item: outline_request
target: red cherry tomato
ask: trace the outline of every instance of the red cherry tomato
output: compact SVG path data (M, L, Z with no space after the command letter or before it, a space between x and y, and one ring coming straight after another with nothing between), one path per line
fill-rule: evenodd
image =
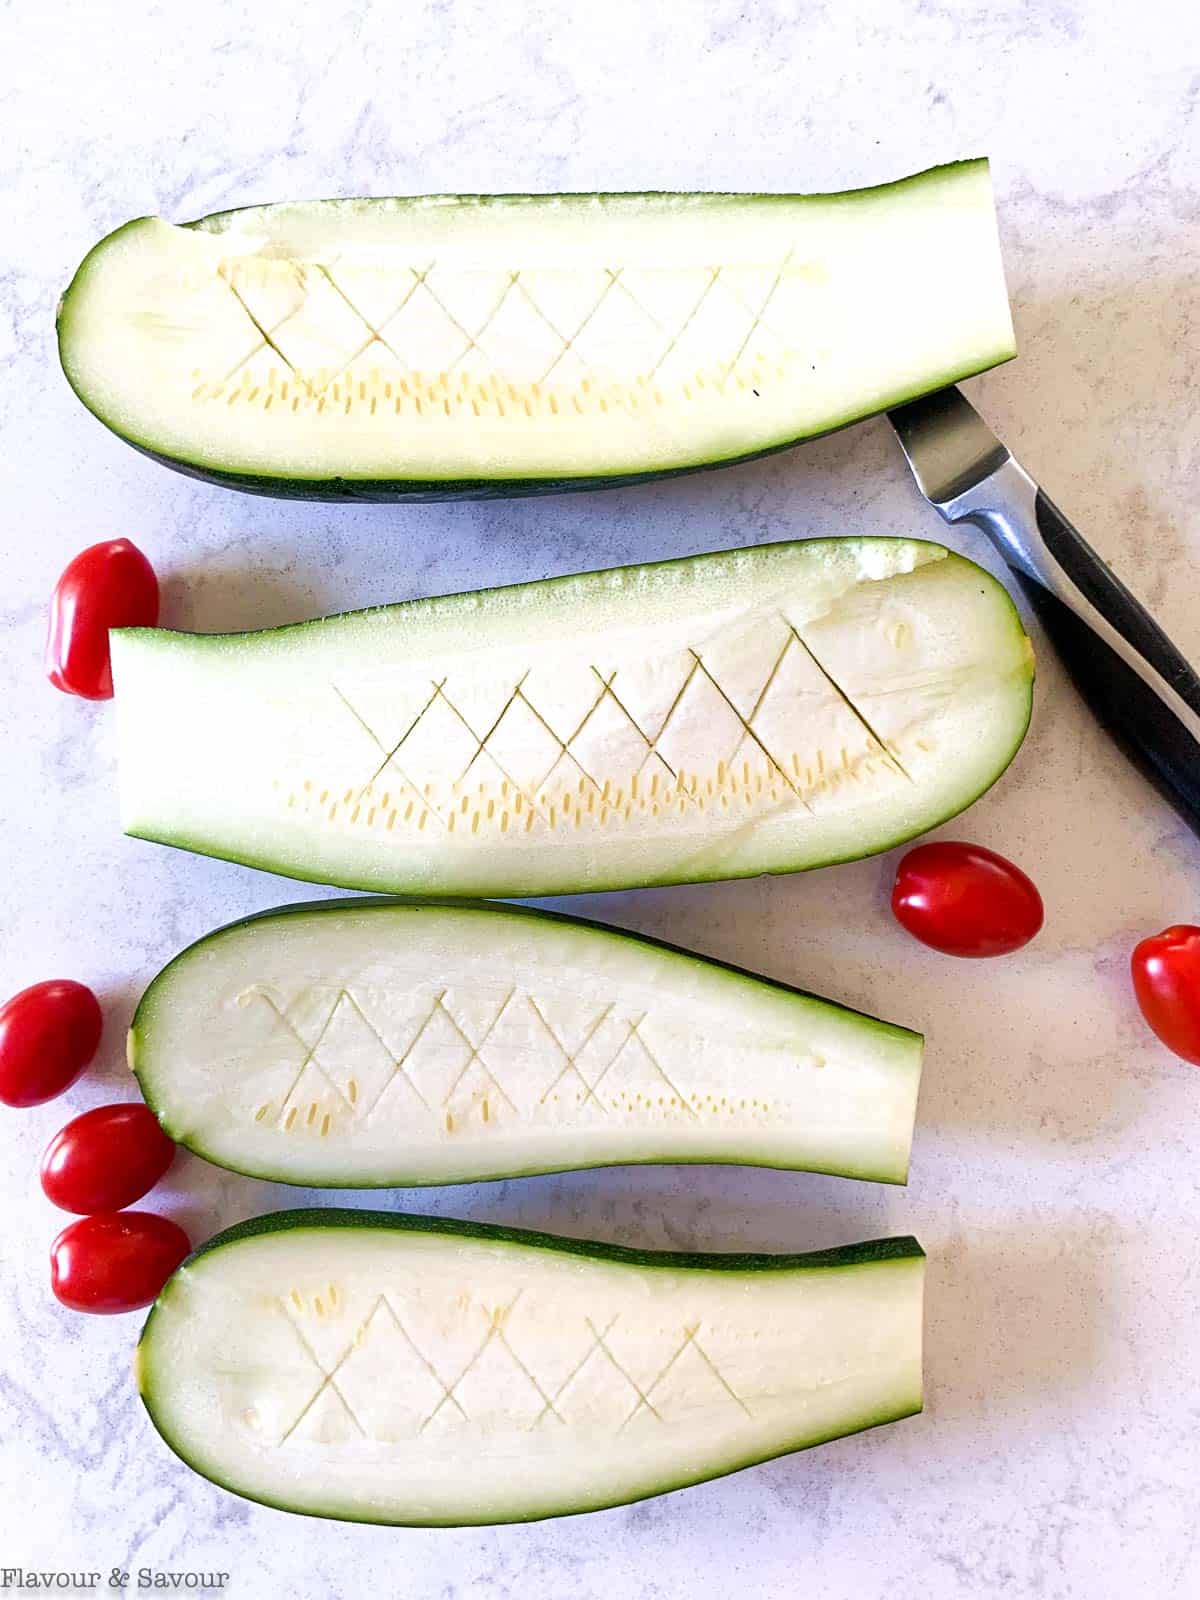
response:
M1186 1061L1200 1066L1200 927L1192 925L1175 925L1137 944L1131 958L1131 970L1136 997L1144 1018L1153 1032L1166 1047Z
M172 1272L190 1252L190 1243L184 1231L171 1220L149 1212L130 1211L92 1215L75 1221L59 1234L51 1247L51 1285L54 1293L61 1303L73 1310L105 1314L135 1310L152 1303Z
M90 988L71 980L59 979L40 982L11 997L0 1009L0 1102L17 1108L37 1105L62 1093L80 1074L97 1051L102 1028L100 1005Z
M897 920L918 940L944 953L962 957L987 957L1010 953L1027 944L1041 928L1044 916L1042 899L1030 878L1004 857L985 848L962 842L940 841L921 845L906 854L899 864L890 902Z
M46 1196L63 1210L81 1214L120 1211L145 1195L168 1170L176 1148L145 1104L134 1102L100 1106L73 1119L58 1133L47 1148L41 1164L41 1184Z
M72 560L56 584L51 603L44 667L51 681L58 689L89 699L107 699L113 695L108 629L126 626L154 626L158 619L159 593L156 575L147 558L127 539L117 539L90 546Z

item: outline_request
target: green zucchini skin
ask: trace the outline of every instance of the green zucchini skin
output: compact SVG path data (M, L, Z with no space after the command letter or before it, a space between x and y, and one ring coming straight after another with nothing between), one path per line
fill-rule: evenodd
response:
M578 1239L508 1225L405 1212L346 1207L302 1207L258 1215L226 1228L196 1247L177 1271L181 1272L201 1258L238 1241L302 1229L372 1228L385 1231L430 1233L443 1236L531 1246L582 1258L648 1268L689 1268L728 1272L763 1272L866 1265L901 1259L924 1259L926 1253L914 1236L902 1235L809 1252L711 1252L652 1250L593 1240ZM139 1335L139 1344L146 1339L158 1304L156 1300Z
M325 471L316 465L293 472L238 468L230 451L225 461L158 447L150 424L131 426L112 416L81 374L76 357L79 322L88 315L89 278L108 247L125 232L150 219L141 218L123 225L95 246L83 260L59 302L57 317L59 350L65 376L79 399L104 425L144 456L198 481L253 494L331 503L408 503L511 498L635 485L759 459L837 430L950 383L966 379L1015 357L1011 325L1004 327L1003 292L994 259L987 270L995 281L978 295L979 338L961 338L957 347L930 356L909 382L894 373L867 399L848 395L831 402L820 416L783 417L750 432L752 448L720 448L715 441L681 449L664 465L623 463L618 449L609 469L602 461L581 472L526 472L517 461L497 469L495 476L429 472L393 473L376 470ZM632 203L747 203L768 214L778 205L817 205L832 214L863 206L881 206L885 216L892 205L959 205L974 181L986 184L987 162L983 158L954 162L874 187L813 196L755 194L682 196L650 192L606 195L530 196L441 195L411 197L416 204L457 207L465 213L533 208L542 200L581 204ZM241 214L271 209L247 206L187 222L183 228L209 235L225 232Z
M634 1503L702 1483L817 1445L919 1414L924 1405L919 1390L900 1393L885 1406L764 1451L757 1449L740 1457L689 1463L687 1470L637 1492L582 1497L578 1502L509 1510L497 1516L480 1507L479 1515L395 1515L344 1506L299 1505L225 1477L203 1459L167 1416L171 1373L161 1370L156 1345L160 1322L170 1322L176 1298L182 1296L189 1312L195 1309L200 1280L195 1272L229 1249L280 1236L345 1234L422 1235L452 1243L459 1241L571 1259L585 1272L589 1263L650 1273L693 1273L747 1279L744 1293L752 1296L754 1280L766 1282L791 1274L887 1271L908 1262L920 1270L926 1254L914 1236L897 1236L805 1253L711 1252L657 1251L562 1236L496 1224L395 1212L377 1212L345 1208L306 1208L260 1215L224 1230L195 1249L164 1287L143 1325L135 1353L134 1370L139 1393L155 1430L179 1460L216 1485L253 1502L293 1514L378 1526L457 1527L550 1520Z
M804 1170L890 1184L905 1184L923 1043L921 1034L727 962L711 959L665 941L563 913L495 902L366 896L297 903L239 919L202 937L170 960L144 991L130 1026L126 1054L145 1099L172 1140L214 1164L250 1177L327 1188L377 1189L505 1179L611 1166L736 1164L778 1170ZM641 1131L633 1127L624 1147L583 1158L576 1147L585 1130L567 1125L558 1144L558 1158L548 1151L522 1161L485 1151L450 1157L433 1172L407 1166L398 1151L385 1175L373 1175L358 1168L331 1173L322 1165L237 1156L206 1133L204 1120L189 1123L186 1098L170 1075L178 1065L179 1047L158 1037L161 1017L172 1015L172 980L197 962L210 975L219 965L221 940L242 929L301 918L379 917L382 925L368 947L383 952L391 949L401 930L388 926L387 913L399 909L416 915L407 935L419 935L421 915L449 910L466 931L473 919L482 938L495 940L500 961L507 943L505 928L524 920L534 929L577 929L607 946L614 960L639 949L665 953L679 962L676 975L706 982L720 973L740 980L729 999L740 1028L751 1028L750 1006L772 994L814 1004L816 1017L802 1004L791 1019L798 1059L810 1048L828 1049L827 1024L840 1017L852 1025L844 1037L838 1028L831 1038L836 1061L845 1050L847 1071L856 1071L859 1042L875 1070L888 1069L872 1096L859 1146L817 1151L792 1143L787 1150L762 1148L752 1131L734 1125L716 1148L681 1148L679 1131L662 1134L660 1144L646 1155ZM881 1140L880 1125L893 1092L908 1109L908 1138ZM747 1068L739 1090L749 1094L756 1084L752 1036L746 1036ZM758 1025L770 1032L783 1022L773 1014ZM659 976L660 986L670 987L671 969ZM574 955L587 968L585 951ZM831 1065L821 1079L841 1070ZM254 957L246 951L247 975Z

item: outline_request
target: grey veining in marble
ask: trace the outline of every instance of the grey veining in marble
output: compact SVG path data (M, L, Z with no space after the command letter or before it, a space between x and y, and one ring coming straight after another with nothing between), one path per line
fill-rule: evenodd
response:
M255 626L365 603L786 536L856 531L942 535L880 422L723 474L558 501L414 508L312 508L238 497L170 475L129 451L80 410L56 368L52 310L71 268L95 239L126 217L155 210L176 219L250 201L328 193L596 188L841 189L972 153L993 156L1022 357L970 387L989 420L1193 657L1200 657L1200 350L1200 12L1182 0L882 0L488 5L472 0L117 5L116 0L12 0L0 12L10 73L0 101L0 426L3 430L0 751L1 990L60 973L93 983L110 1018L101 1065L64 1103L0 1118L0 1567L228 1570L231 1596L657 1599L709 1591L829 1600L1190 1596L1200 1592L1196 1472L1200 1078L1155 1045L1133 1014L1125 965L1134 938L1169 921L1200 920L1200 848L1104 740L1043 651L1033 732L1010 774L949 830L1013 853L1043 887L1047 929L1029 950L1004 962L958 965L909 943L885 911L889 858L781 880L600 897L586 909L927 1029L930 1044L912 1181L905 1191L780 1172L620 1170L397 1198L437 1210L652 1244L803 1248L909 1229L930 1249L927 1412L917 1419L636 1508L527 1528L433 1533L324 1525L245 1505L189 1474L153 1436L128 1376L138 1318L82 1319L57 1308L46 1287L46 1245L61 1221L36 1188L36 1159L66 1112L131 1094L121 1037L140 986L178 946L225 920L311 890L122 838L117 828L112 711L58 696L40 676L45 597L65 560L86 542L126 533L146 549L165 578L165 620L199 629ZM182 1159L163 1201L197 1234L294 1197Z

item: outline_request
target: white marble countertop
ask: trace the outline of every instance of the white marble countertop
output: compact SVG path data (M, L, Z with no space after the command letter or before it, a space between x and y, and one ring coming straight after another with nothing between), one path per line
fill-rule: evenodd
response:
M166 621L201 628L253 626L371 602L794 535L865 532L941 535L880 422L726 473L600 495L508 504L344 509L248 499L169 475L118 443L80 409L59 374L51 330L55 299L85 248L124 218L154 210L177 219L252 200L367 191L692 188L823 189L881 180L966 154L992 155L1022 357L970 391L1012 446L1193 657L1200 656L1198 322L1200 12L1178 0L963 0L645 4L497 6L474 0L128 7L106 0L16 0L3 13L16 75L0 101L3 562L0 729L1 990L62 973L94 984L108 1008L103 1063L64 1102L0 1118L0 1567L224 1572L230 1596L505 1596L613 1600L729 1592L833 1600L893 1596L1186 1597L1200 1592L1195 1469L1200 1080L1141 1030L1126 982L1127 951L1143 932L1200 916L1200 848L1098 733L1043 650L1033 731L1010 774L951 831L1010 851L1042 885L1049 919L1036 944L1005 962L958 965L910 943L885 912L889 857L789 879L600 897L586 909L927 1029L929 1047L912 1181L906 1191L781 1172L621 1169L406 1197L426 1208L638 1243L799 1249L911 1229L929 1249L927 1409L922 1417L627 1510L498 1531L410 1532L321 1524L250 1506L193 1477L154 1437L129 1380L137 1318L83 1319L57 1308L46 1285L46 1244L61 1222L36 1189L36 1158L66 1114L130 1092L121 1035L142 984L180 945L225 920L311 890L122 838L116 818L112 711L54 694L40 675L45 599L62 564L83 544L125 533L147 550L166 579ZM293 1197L181 1159L168 1202L198 1235Z

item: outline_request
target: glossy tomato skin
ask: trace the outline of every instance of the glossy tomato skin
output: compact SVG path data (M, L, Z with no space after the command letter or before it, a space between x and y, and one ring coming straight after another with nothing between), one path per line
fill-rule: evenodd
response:
M116 539L88 547L71 561L57 583L52 597L44 665L51 682L62 691L93 700L111 698L113 693L108 631L112 627L155 625L159 610L159 590L156 575L147 558L128 539Z
M38 983L16 994L0 1008L0 1102L13 1107L31 1107L56 1097L72 1084L95 1055L102 1031L102 1013L94 992L74 980L57 979Z
M80 1218L62 1231L51 1246L51 1285L56 1298L69 1309L98 1314L114 1314L143 1308L153 1302L166 1280L191 1250L185 1231L168 1219L150 1212L128 1211L117 1213L103 1213Z
M83 1215L121 1210L143 1197L169 1169L176 1148L145 1104L135 1102L100 1106L73 1119L53 1138L43 1157L40 1174L43 1191L54 1204L67 1211Z
M1163 1044L1180 1058L1200 1066L1200 927L1193 925L1174 925L1153 936L1142 940L1132 952L1131 969L1136 998L1147 1024Z
M1006 858L981 846L955 841L938 841L916 847L901 858L891 896L892 909L898 921L917 939L940 952L960 957L981 958L1011 953L1028 943L1043 925L1044 909L1040 894L1030 878Z

